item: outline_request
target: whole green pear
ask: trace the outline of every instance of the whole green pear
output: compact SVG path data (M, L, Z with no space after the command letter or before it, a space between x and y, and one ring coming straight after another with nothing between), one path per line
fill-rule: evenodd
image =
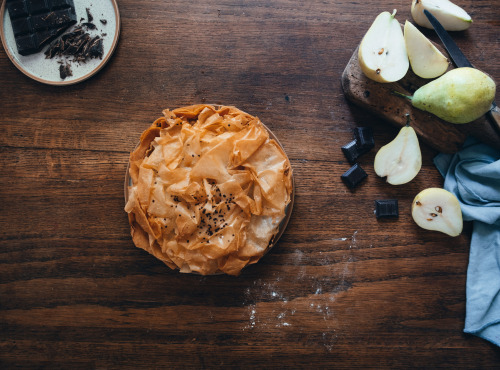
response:
M416 90L411 100L414 107L418 108L431 113L448 122L459 124L467 123L476 120L490 110L496 91L496 86L494 81L484 73L476 69L467 67L452 69L440 77L430 82Z

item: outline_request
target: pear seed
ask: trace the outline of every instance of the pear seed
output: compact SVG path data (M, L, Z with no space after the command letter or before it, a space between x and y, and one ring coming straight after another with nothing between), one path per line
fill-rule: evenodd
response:
M438 215L435 213L434 213L429 214L433 217L437 217Z
M376 74L380 74L381 72L381 71L379 67L376 71Z
M384 48L381 48L378 53L378 55L379 55L383 54L384 50Z
M433 219L429 218L428 217L427 221L433 221Z
M415 205L420 206L422 205L420 201L416 201Z
M440 206L436 206L435 209L438 213L442 213L442 208Z

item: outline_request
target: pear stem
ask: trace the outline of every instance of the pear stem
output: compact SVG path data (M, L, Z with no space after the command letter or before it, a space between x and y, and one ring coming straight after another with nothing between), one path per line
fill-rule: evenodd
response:
M413 97L393 90L394 91L391 91L392 94L412 100Z
M410 114L408 113L405 114L407 120L406 123L406 127L409 127L410 125L410 119L411 121Z

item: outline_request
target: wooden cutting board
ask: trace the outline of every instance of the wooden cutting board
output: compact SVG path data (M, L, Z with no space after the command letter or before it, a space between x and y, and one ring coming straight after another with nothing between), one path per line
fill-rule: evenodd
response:
M386 120L391 124L402 128L406 123L406 114L409 113L411 118L411 124L421 139L436 150L446 153L454 153L460 149L467 136L471 135L488 144L500 149L500 138L493 130L486 116L467 124L458 125L446 122L431 114L413 107L409 100L395 95L391 92L398 91L411 96L416 89L430 81L416 76L410 69L403 79L394 83L378 83L366 77L360 69L358 61L358 48L353 54L342 75L342 85L346 98L353 103ZM446 56L448 54L440 46L436 45Z

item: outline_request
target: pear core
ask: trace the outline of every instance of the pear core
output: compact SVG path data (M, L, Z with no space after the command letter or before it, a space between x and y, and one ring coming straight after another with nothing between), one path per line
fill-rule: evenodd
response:
M396 11L395 9L392 14L386 11L379 14L375 19L361 41L358 52L359 65L365 76L375 81L383 83L395 82L403 78L406 74L409 68L409 63L402 29L400 24L395 17Z
M424 229L442 232L453 237L457 236L462 232L463 226L463 219L460 204L455 195L444 189L440 188L429 188L420 192L414 199L412 206L412 217L416 224Z
M401 128L397 136L389 143L383 146L376 154L374 162L374 169L377 175L381 177L387 177L387 182L392 185L399 185L407 183L414 179L421 169L422 161L420 148L417 136L414 129L408 125Z

